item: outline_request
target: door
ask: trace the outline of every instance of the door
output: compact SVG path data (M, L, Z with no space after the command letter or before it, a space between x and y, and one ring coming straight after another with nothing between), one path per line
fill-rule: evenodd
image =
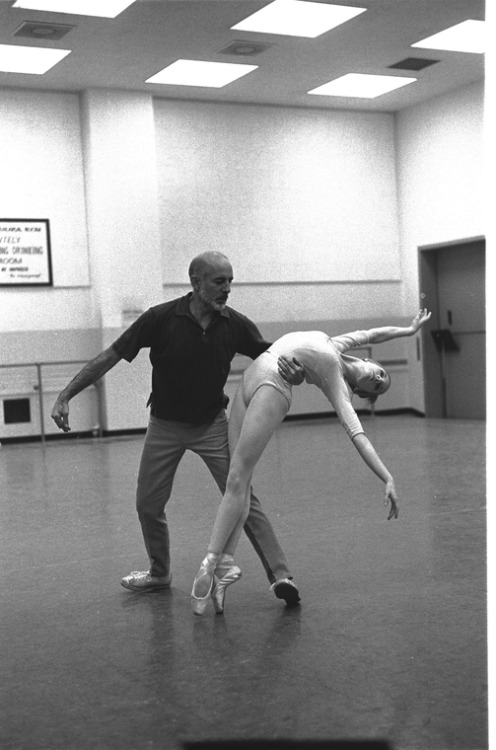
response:
M430 332L424 332L425 354L426 397L432 388L432 396L426 399L426 416L439 416L449 418L484 419L486 415L485 302L485 242L480 240L446 247L421 251L425 256L421 265L422 282L430 289L430 300L425 303L433 312L433 329L439 332L436 346L425 340Z

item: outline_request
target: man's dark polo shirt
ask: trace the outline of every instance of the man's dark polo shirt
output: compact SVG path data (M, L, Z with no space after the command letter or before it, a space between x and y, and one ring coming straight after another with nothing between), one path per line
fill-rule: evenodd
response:
M270 346L253 323L246 317L231 308L227 307L216 315L205 331L188 310L191 293L178 299L152 307L139 317L112 345L117 354L130 362L135 358L141 348L149 347L152 366L152 376L151 413L158 418L200 425L212 421L227 402L223 389L229 374L231 361L237 352L255 359Z

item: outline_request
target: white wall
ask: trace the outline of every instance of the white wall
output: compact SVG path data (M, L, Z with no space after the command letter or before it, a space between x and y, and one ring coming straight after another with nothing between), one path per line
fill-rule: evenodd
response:
M399 193L400 241L405 312L429 303L422 297L418 282L418 247L446 243L484 236L486 231L485 218L484 141L483 136L484 92L482 83L473 85L400 113L397 117L397 162ZM421 365L413 354L413 341L410 346L412 366L410 373L410 386L413 408L423 408L423 395Z
M2 169L0 184L0 211L3 218L47 218L50 222L54 289L1 288L0 331L72 328L80 328L98 324L98 316L92 306L89 292L90 276L86 228L85 191L82 163L79 99L76 94L45 93L5 89L0 92L0 150Z
M232 303L258 320L299 320L348 315L355 318L401 311L399 244L396 193L394 119L392 115L166 101L155 102L165 294L168 299L184 291L185 275L188 260L199 251L217 249L232 259L236 275Z
M160 239L153 104L152 95L99 89L85 91L82 97L82 133L87 202L87 222L92 274L92 290L101 315L102 328L114 328L122 325L125 309L144 309L162 301Z

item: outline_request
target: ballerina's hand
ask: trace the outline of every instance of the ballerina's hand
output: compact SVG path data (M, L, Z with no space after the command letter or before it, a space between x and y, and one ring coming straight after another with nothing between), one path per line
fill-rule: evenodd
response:
M428 312L426 308L419 311L415 317L412 322L411 327L414 333L418 331L430 318L432 313Z
M397 495L393 479L391 479L386 484L384 505L387 506L390 504L390 509L386 520L390 520L393 518L398 518L399 510L398 498Z

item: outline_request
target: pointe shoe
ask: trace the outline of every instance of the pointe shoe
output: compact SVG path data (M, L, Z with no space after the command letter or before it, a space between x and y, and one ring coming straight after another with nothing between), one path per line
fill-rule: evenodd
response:
M208 555L203 561L197 574L194 580L191 596L191 603L193 614L200 616L203 615L207 607L213 590L215 579L214 573L215 567L218 561L218 556L214 559L209 559ZM195 588L200 578L205 577L205 576L210 577L210 580L207 593L202 597L200 597L195 594Z
M212 578L208 593L203 597L197 597L194 593L194 587L191 594L191 605L193 614L198 616L202 616L206 610L214 587L214 578Z
M223 613L224 609L224 600L227 586L237 581L242 577L242 573L239 567L233 565L227 569L223 576L221 577L214 576L214 585L211 592L211 595L215 611L218 614Z

